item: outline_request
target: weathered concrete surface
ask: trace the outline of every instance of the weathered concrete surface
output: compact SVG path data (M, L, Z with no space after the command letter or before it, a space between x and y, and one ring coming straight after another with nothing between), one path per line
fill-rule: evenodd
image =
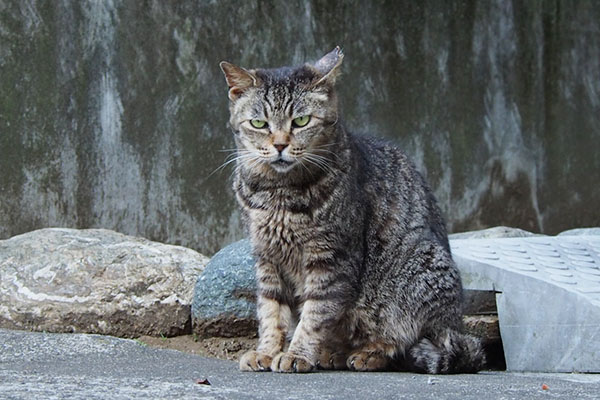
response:
M0 327L53 332L76 332L99 333L125 337L135 337L143 335L176 335L190 332L190 311L195 281L208 261L206 257L190 249L153 242L145 239L126 236L109 230L79 230L54 228L40 230L17 236L0 242Z
M461 272L464 287L468 289L496 291L499 322L507 368L514 371L578 372L600 372L600 235L566 236L493 239L468 239L451 241L453 256Z
M600 185L595 184L600 170L600 8L595 0L567 1L359 1L296 0L259 2L178 0L123 1L23 0L0 2L0 239L47 226L99 227L196 249L207 255L244 236L229 181L230 168L211 175L225 160L234 143L228 128L227 89L218 64L223 59L245 66L274 66L312 61L339 44L346 54L340 86L343 115L350 130L396 139L429 179L453 232L505 224L550 235L575 226L599 225Z
M285 399L319 400L351 398L355 400L390 399L546 399L550 398L571 399L596 399L600 389L600 376L580 374L524 374L500 372L486 372L475 375L434 376L399 373L322 372L298 375L267 373L239 373L237 363L206 358L169 350L161 350L145 347L134 341L94 335L30 333L0 329L0 398L7 399L124 399L221 399L225 400L250 399L278 400ZM207 378L211 385L201 385L196 382Z

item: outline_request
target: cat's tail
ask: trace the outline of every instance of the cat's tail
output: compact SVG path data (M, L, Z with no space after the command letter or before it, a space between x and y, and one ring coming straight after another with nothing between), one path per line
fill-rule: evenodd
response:
M413 371L436 374L475 373L484 367L486 360L485 353L479 338L450 329L446 329L437 336L433 338L423 338L407 351L404 362L404 366Z

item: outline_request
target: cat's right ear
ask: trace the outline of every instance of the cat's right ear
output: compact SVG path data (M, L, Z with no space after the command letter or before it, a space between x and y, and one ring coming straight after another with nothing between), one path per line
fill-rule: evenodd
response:
M313 67L318 73L321 77L314 84L315 86L325 82L333 86L337 77L339 73L339 68L343 61L344 55L340 47L336 45L336 48L316 62Z
M259 79L251 72L240 67L234 65L225 61L221 61L220 66L225 76L225 78L229 87L229 98L232 102L236 100L248 89L259 85Z

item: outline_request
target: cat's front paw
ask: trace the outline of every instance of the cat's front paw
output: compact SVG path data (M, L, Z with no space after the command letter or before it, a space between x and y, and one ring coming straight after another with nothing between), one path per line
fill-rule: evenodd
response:
M254 351L249 351L241 357L239 366L241 371L254 371L256 372L269 371L273 358L267 354Z
M280 353L273 358L271 365L271 370L275 372L292 373L303 373L312 371L314 369L314 365L310 362L308 358L298 355L287 352L288 353Z

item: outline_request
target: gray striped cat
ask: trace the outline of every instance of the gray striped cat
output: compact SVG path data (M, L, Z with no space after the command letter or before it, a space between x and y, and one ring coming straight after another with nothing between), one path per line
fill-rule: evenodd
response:
M307 372L317 368L368 371L394 368L429 373L476 372L482 368L485 358L479 340L461 332L461 281L450 252L445 225L433 195L422 177L403 153L394 145L377 139L350 134L340 122L335 83L343 57L341 50L337 48L312 65L290 68L246 70L226 62L220 63L229 87L231 124L237 146L234 188L251 240L256 261L259 343L257 349L242 356L239 367L245 371Z

